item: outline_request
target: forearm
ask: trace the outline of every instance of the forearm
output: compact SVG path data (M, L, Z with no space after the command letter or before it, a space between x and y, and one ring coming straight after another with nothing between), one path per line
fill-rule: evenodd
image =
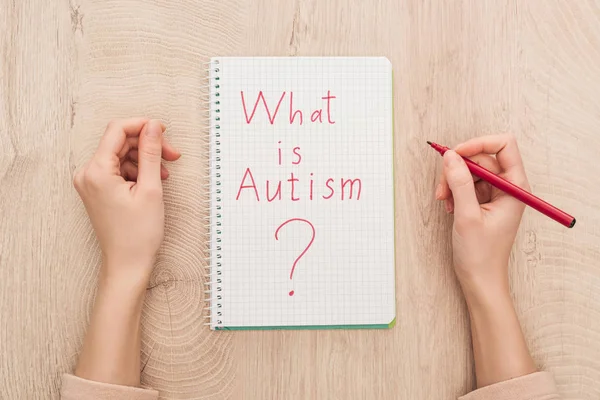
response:
M119 279L109 278L102 272L90 323L76 369L75 375L85 379L107 383L130 386L140 386L140 320L146 285L144 279Z
M536 368L528 350L508 289L488 289L484 290L465 290L466 301L469 309L477 383L478 388L535 372Z

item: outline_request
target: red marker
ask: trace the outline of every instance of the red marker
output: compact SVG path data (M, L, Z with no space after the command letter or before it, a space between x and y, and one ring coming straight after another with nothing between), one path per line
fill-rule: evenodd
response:
M493 186L531 207L569 228L573 228L577 220L572 216L557 208L534 195L502 178L465 157L462 157L470 171L474 175L488 182ZM428 141L426 142L442 155L450 148Z

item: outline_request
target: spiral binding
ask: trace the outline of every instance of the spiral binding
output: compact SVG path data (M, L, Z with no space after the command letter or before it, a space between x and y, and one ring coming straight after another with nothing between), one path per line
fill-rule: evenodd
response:
M222 269L221 253L222 247L222 213L221 148L220 100L221 74L221 64L219 59L212 59L204 66L208 66L206 91L202 91L203 99L206 103L206 120L208 127L209 138L210 200L210 254L207 258L206 272L209 279L205 281L205 292L209 297L209 306L205 309L208 314L204 317L209 321L204 325L210 325L211 329L218 329L223 326L222 315Z

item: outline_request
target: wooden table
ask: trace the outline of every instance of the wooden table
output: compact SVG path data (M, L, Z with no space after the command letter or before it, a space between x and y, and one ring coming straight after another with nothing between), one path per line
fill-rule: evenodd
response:
M512 131L518 138L533 191L577 216L578 224L571 231L531 210L526 212L511 258L512 291L529 345L539 367L553 372L564 399L599 399L600 391L600 2L547 0L361 1L324 0L266 1L185 0L175 1L106 0L0 0L0 398L57 398L61 373L73 370L93 300L100 257L92 228L71 183L73 172L91 156L109 119L143 114L166 121L170 141L184 153L180 161L172 166L166 190L167 236L148 292L143 321L143 382L160 390L164 398L305 399L451 399L473 388L474 378L465 306L451 268L449 229L452 220L432 198L440 160L424 143L427 138L450 146L475 135ZM203 64L213 55L385 55L394 65L397 256L397 327L383 331L329 331L211 332L202 322L207 231L203 223L207 159L206 128L202 115Z

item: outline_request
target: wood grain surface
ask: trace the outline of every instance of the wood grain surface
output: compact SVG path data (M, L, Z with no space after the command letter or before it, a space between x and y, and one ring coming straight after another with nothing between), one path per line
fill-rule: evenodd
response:
M528 0L375 1L311 0L177 0L0 0L0 399L58 398L61 373L73 371L93 302L100 258L97 243L84 209L71 184L73 173L91 156L109 119L140 114L164 120L170 141L184 153L180 161L170 166L172 176L165 185L167 233L148 292L143 319L143 383L159 390L164 399L451 399L472 389L474 378L465 306L450 266L449 218L432 196L441 160L423 144L427 139L450 145L477 135L511 131L517 136L534 192L578 217L577 227L568 230L529 209L526 213L511 258L512 291L530 348L539 367L552 372L565 399L600 399L600 94L600 1ZM397 298L398 324L389 331L317 331L211 332L203 323L206 240L207 149L202 97L206 61L213 55L275 56L330 55L385 55L393 62L394 76L396 191Z

